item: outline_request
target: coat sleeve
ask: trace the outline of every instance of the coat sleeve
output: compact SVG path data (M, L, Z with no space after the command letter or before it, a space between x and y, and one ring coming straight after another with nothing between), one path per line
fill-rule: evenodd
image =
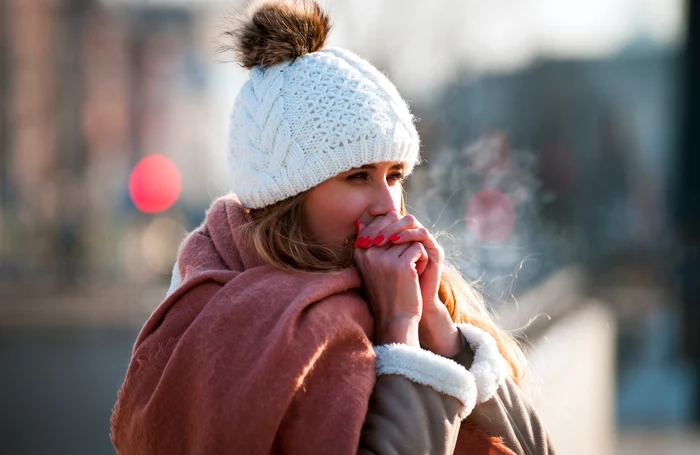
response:
M314 350L303 355L307 360L292 400L288 404L277 432L273 448L279 453L303 453L309 455L333 453L340 455L452 454L461 420L474 408L477 392L474 378L467 370L453 361L422 349L401 344L373 346L365 331L372 328L373 320L363 318L367 308L364 301L350 295L336 295L309 310L294 328L294 336L303 339L316 339ZM297 358L309 343L295 343L293 350Z
M491 399L477 404L471 414L465 419L464 424L475 427L491 435L500 437L506 446L519 455L554 455L555 451L551 440L544 426L540 420L534 408L523 395L519 387L514 383L510 377L506 377L500 384L495 394ZM472 368L475 356L460 326L460 332L462 336L462 351L452 359L467 369Z
M537 415L533 407L525 398L519 388L509 377L499 388L496 395L490 400L478 405L466 421L467 424L473 425L490 434L500 436L506 445L517 454L530 455L554 455L555 451L551 440L544 426Z
M452 454L457 440L461 421L472 409L476 400L476 392L474 380L466 370L452 361L423 350L400 345L377 346L377 380L370 401L366 419L361 434L359 453L363 455L376 454Z

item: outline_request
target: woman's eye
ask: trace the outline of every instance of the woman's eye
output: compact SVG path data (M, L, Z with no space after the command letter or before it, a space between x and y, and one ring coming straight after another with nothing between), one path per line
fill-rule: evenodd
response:
M360 173L354 174L348 177L348 179L355 180L355 179L360 180L367 180L368 178L368 173L366 172L362 172Z
M389 179L402 182L404 181L404 177L402 173L394 173L389 176Z

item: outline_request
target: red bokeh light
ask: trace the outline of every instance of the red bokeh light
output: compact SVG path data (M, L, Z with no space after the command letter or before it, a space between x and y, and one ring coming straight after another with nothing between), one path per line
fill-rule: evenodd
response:
M485 243L496 243L505 241L510 237L514 229L516 217L514 204L508 195L497 189L493 188L487 188L479 191L471 196L467 204L465 214L466 224L471 233Z
M132 170L129 181L129 191L132 201L139 210L146 213L157 213L169 209L179 198L181 190L181 179L179 171L173 162L165 156L155 154L145 157Z

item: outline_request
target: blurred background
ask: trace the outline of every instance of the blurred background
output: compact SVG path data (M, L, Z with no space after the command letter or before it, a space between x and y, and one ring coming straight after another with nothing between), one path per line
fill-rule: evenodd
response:
M700 5L690 0L444 0L437 2L414 0L327 0L334 26L328 45L347 47L375 64L396 83L418 119L425 160L407 184L409 210L442 235L452 262L480 285L504 326L522 331L531 366L527 387L562 454L700 454L700 237L700 66ZM230 19L247 2L205 0L0 0L0 454L114 454L109 439L109 418L138 330L165 295L180 240L201 222L212 199L228 192L225 164L228 113L247 73L217 50Z

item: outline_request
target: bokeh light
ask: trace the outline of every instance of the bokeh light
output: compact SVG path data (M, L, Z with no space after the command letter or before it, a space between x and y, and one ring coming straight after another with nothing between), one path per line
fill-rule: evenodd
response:
M155 154L143 158L132 170L129 181L129 194L135 206L141 211L147 213L158 213L169 209L179 198L181 190L181 179L179 171L173 162L165 156Z
M507 240L513 232L516 218L515 207L510 197L503 192L495 188L486 188L475 193L470 197L466 206L465 215L466 224L470 232L484 243L498 243Z

